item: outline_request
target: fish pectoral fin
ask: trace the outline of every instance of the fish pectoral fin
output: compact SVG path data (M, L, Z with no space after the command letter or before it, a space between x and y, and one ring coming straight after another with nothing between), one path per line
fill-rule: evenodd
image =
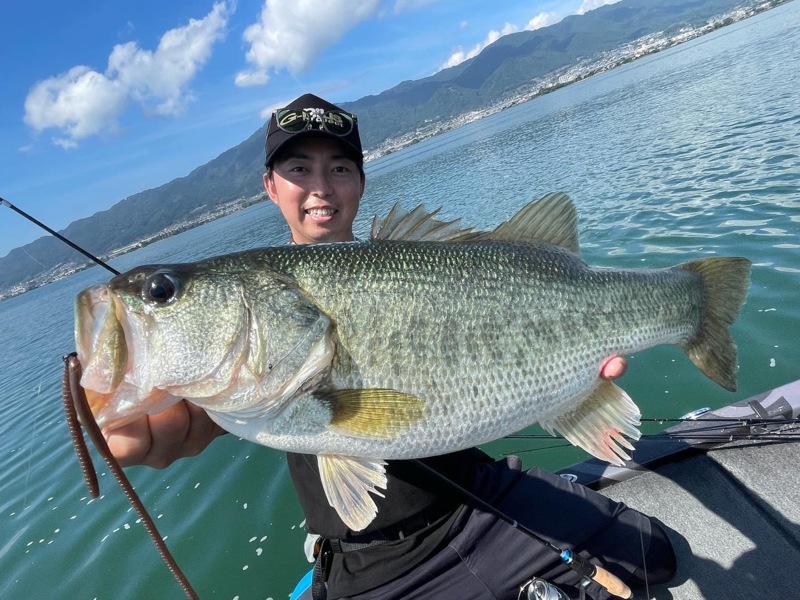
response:
M424 416L425 403L420 398L391 389L376 389L348 389L334 390L323 394L319 397L329 402L332 412L330 427L347 435L370 438L391 439L408 430L412 424L421 420Z
M353 531L361 531L371 523L377 514L377 508L369 493L384 497L376 488L386 489L387 481L385 470L386 461L337 455L317 455L318 465L323 488L330 506L334 508L344 523Z
M640 439L640 410L623 389L608 381L602 381L577 410L540 423L552 435L557 430L571 443L580 447L596 457L618 466L622 466L630 457L624 449L633 450L633 446L623 435L634 440Z

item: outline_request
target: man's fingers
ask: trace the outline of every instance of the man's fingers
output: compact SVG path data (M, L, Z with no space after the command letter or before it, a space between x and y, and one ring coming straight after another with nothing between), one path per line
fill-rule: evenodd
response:
M600 377L606 380L613 380L623 376L627 368L627 359L620 356L610 356L602 365L600 371Z
M144 416L135 421L120 427L110 430L104 430L103 434L106 439L110 451L123 467L133 465L142 464L150 449L152 441L147 416Z
M196 455L211 443L213 439L224 432L210 418L204 410L184 400L157 414L144 416L133 422L118 428L103 432L112 453L122 466L145 465L156 468L164 468L181 458Z

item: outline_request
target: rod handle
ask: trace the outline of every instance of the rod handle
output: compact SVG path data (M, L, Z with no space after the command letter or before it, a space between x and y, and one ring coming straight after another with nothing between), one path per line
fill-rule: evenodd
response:
M632 595L631 589L620 579L602 567L596 566L596 570L594 575L591 578L606 589L614 596L625 599L630 599Z

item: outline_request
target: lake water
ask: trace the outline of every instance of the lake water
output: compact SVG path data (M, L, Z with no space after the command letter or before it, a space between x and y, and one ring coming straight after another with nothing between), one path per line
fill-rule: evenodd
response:
M755 262L748 302L732 330L740 351L739 392L729 393L709 382L676 348L657 348L633 357L622 383L648 417L675 418L698 406L721 406L800 377L800 105L797 94L800 84L800 3L791 3L672 49L581 82L370 163L358 231L364 236L373 213L384 214L397 200L409 209L422 201L472 225L491 228L533 198L557 189L569 192L579 207L582 254L591 265L660 268L693 258L714 255L743 255ZM4 357L0 383L0 598L126 599L183 597L109 474L100 476L102 497L92 501L85 490L70 445L60 403L61 356L72 350L72 301L81 288L108 279L106 271L94 268L0 304L0 348ZM175 555L202 598L285 599L308 565L302 555L303 517L293 493L282 454L226 435L195 459L184 460L163 471L135 467L127 470ZM143 263L182 261L286 240L286 229L274 207L262 204L123 256L112 263L121 270ZM585 457L556 440L529 444L515 440L489 445L491 453L519 450L526 463L556 468Z

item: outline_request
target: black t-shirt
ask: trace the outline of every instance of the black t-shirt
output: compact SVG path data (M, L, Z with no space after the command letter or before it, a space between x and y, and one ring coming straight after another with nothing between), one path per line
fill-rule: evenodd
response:
M463 500L455 489L410 461L387 461L387 487L384 498L373 495L378 511L376 518L364 531L353 533L341 520L336 512L328 503L321 483L316 456L287 453L289 470L306 518L306 529L329 539L358 541L359 537L385 529L425 511L437 516L429 526L396 541L393 535L389 536L393 541L356 551L334 554L332 567L328 582L328 595L331 599L363 592L393 579L409 571L439 549ZM478 465L493 460L478 449L470 449L459 452L423 459L426 464L466 489L471 489Z

